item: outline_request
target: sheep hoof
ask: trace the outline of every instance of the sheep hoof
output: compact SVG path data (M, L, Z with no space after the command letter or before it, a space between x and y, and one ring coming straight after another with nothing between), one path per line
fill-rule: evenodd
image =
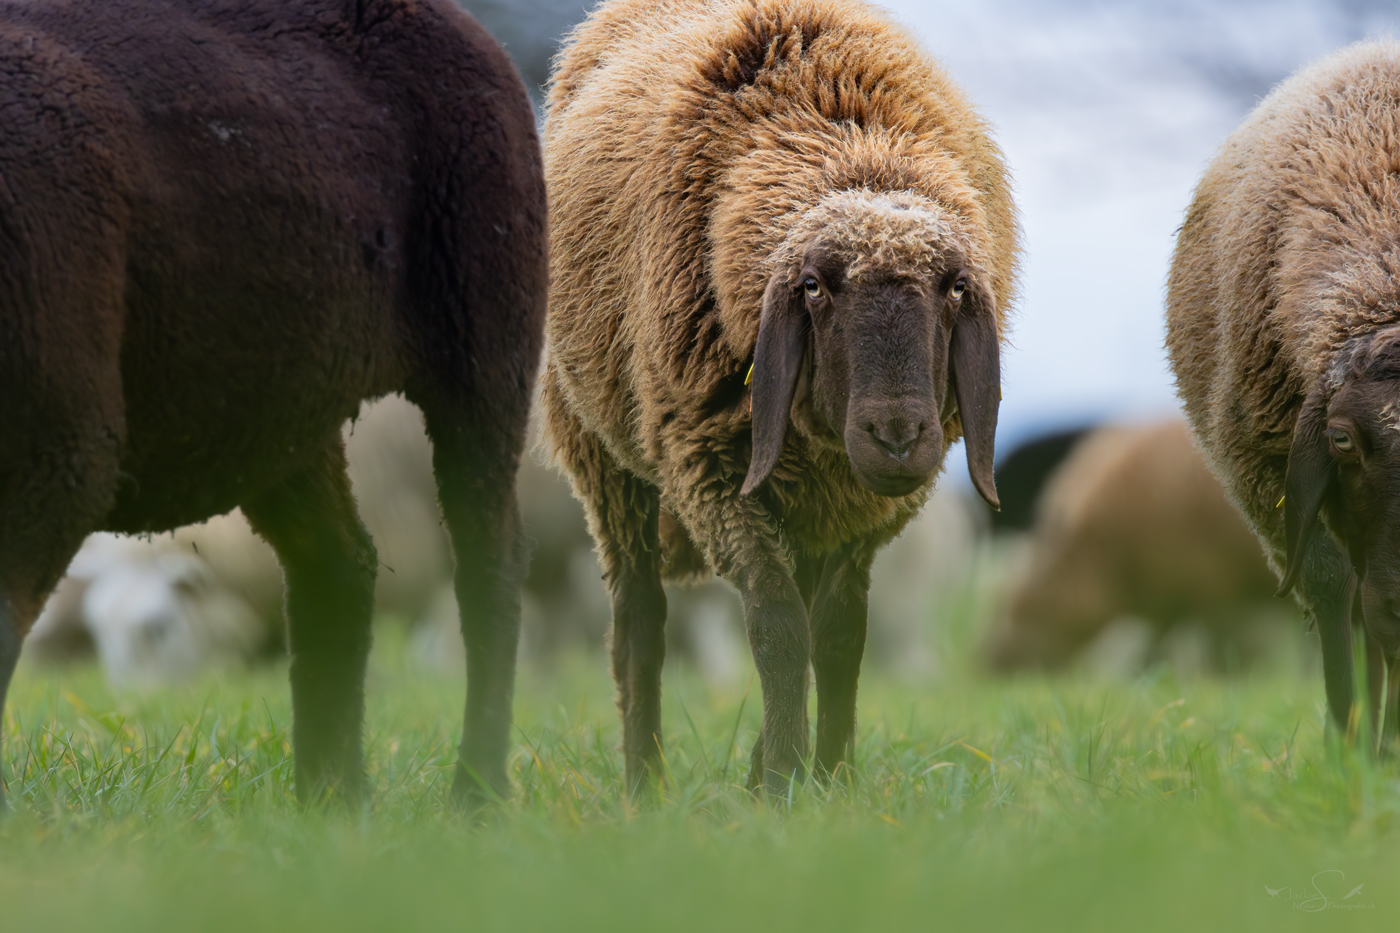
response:
M456 808L468 813L477 813L489 807L496 807L502 804L510 797L511 791L509 780L503 771L493 775L484 769L473 768L459 761L451 792L451 801Z

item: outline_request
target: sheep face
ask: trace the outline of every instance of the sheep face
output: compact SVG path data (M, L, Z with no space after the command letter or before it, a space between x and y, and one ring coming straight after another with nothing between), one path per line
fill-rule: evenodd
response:
M867 194L817 213L826 223L805 239L803 248L786 253L766 288L754 361L753 415L754 450L744 492L756 490L776 464L789 420L812 441L844 450L859 483L879 495L904 496L925 485L940 466L950 421L958 414L967 440L969 468L981 495L996 506L991 469L992 440L999 397L999 361L994 298L970 251L960 247L945 214Z
M1358 599L1368 633L1390 652L1400 650L1400 327L1381 334L1358 347L1333 383L1341 381L1333 391L1321 389L1309 394L1300 413L1290 451L1284 501L1288 564L1281 593L1286 593L1296 581L1309 546L1320 529L1329 532L1348 553L1358 582Z

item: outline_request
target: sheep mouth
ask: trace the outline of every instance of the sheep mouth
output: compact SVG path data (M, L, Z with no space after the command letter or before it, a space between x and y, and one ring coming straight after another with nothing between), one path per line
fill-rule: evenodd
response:
M881 496L895 498L906 496L916 491L928 481L932 472L931 470L919 472L911 471L885 471L875 472L862 470L857 464L854 471L858 482L866 489Z
M941 431L936 427L929 429L923 427L894 430L874 430L862 420L848 425L845 437L847 456L857 480L867 490L886 497L901 497L913 493L928 482L939 464L941 452ZM920 425L921 419L911 418L913 425Z

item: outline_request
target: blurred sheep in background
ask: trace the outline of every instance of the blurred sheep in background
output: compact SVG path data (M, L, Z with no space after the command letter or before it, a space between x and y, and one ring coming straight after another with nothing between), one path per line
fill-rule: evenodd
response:
M1197 626L1206 643L1207 663L1218 670L1250 663L1281 638L1284 622L1299 622L1296 612L1273 596L1278 584L1263 556L1261 548L1195 450L1183 421L1177 419L1148 426L1100 428L1078 443L1045 489L1023 566L1013 576L1006 605L992 633L988 659L997 670L1064 667L1117 620L1134 618L1148 625L1147 660L1186 627Z
M1039 498L1050 477L1058 470L1077 444L1093 431L1094 426L1086 425L1038 434L1023 442L998 459L995 470L995 480L1001 507L997 512L984 505L984 513L989 517L991 533L1002 535L1029 531L1034 526Z
M31 632L25 646L25 656L43 661L71 660L96 653L111 684L128 688L183 682L208 667L243 663L267 652L272 633L262 613L272 610L280 621L281 573L269 549L253 536L240 514L216 519L205 525L182 529L179 540L167 536L152 540L102 533L89 536ZM196 539L205 546L196 554L191 546Z

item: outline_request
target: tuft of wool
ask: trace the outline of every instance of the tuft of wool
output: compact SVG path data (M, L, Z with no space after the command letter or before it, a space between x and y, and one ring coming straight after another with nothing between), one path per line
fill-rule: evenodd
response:
M897 278L918 285L928 277L942 251L951 244L981 267L985 264L979 244L962 229L949 212L930 199L912 191L880 192L864 188L832 192L792 221L786 237L773 253L768 266L773 272L786 267L795 276L806 248L819 237L831 247L854 258L846 268L847 278L855 282Z

